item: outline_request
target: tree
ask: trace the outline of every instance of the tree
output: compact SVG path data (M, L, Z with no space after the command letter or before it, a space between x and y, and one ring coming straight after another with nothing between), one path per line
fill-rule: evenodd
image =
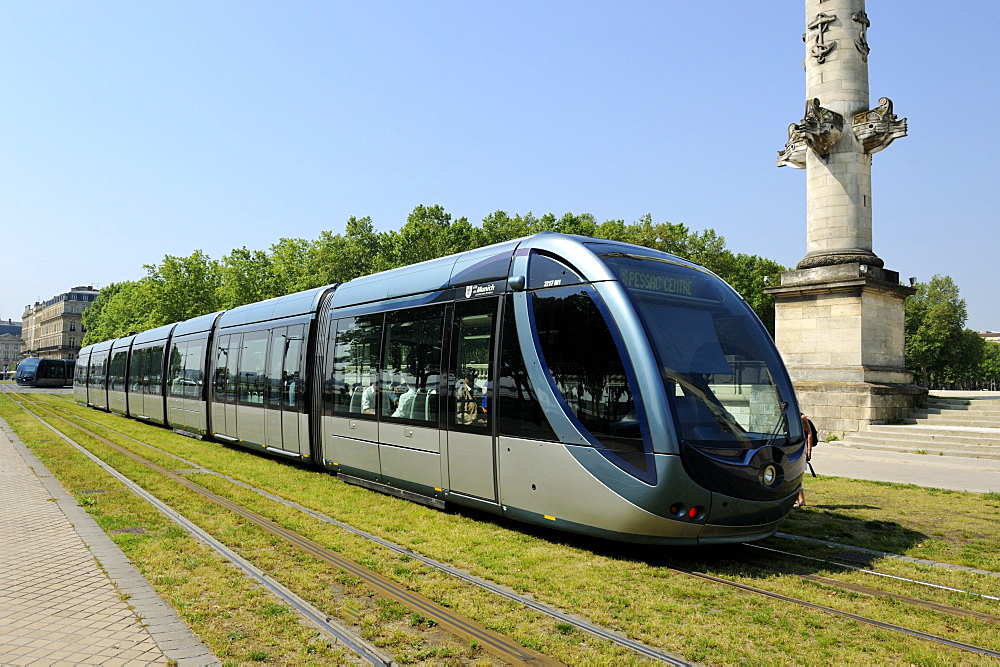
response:
M482 226L482 245L489 245L508 241L528 236L543 231L551 231L551 227L545 227L545 222L537 218L530 212L524 216L518 215L511 217L507 212L499 210L484 218Z
M975 332L969 329L963 329L955 339L945 355L946 366L942 375L942 380L960 389L978 388L982 380L981 376L986 349L986 341Z
M917 293L907 299L905 306L905 356L907 369L914 373L923 386L933 387L949 381L948 370L954 359L955 350L961 348L966 312L965 301L959 297L959 289L950 276L935 275L928 283L916 284Z
M188 257L165 256L161 264L144 266L148 274L144 280L118 288L128 294L119 298L106 287L107 296L95 303L88 326L97 335L110 337L187 319L211 312L334 283L345 282L357 277L548 231L560 232L627 242L670 253L707 267L735 287L773 332L774 312L773 299L763 293L765 275L776 279L783 267L765 258L733 253L727 249L725 239L712 229L693 233L685 224L653 221L649 213L630 225L619 219L597 223L593 215L566 213L559 217L550 213L537 217L532 213L512 215L500 210L490 214L476 227L464 217L454 219L441 205L415 207L399 231L378 232L369 217L349 217L343 235L324 230L315 241L282 238L267 251L236 248L218 262L197 249Z
M1000 343L990 342L985 342L985 346L981 368L981 387L987 389L995 390L1000 384Z
M407 221L398 232L390 233L387 240L387 258L392 268L429 260L476 247L473 243L471 227L466 218L461 218L453 224L451 215L438 205L428 207L419 204L409 215ZM452 231L455 224L461 229ZM457 247L462 243L466 247Z
M113 283L101 289L93 304L83 313L82 318L85 334L82 341L83 346L143 331L162 324L155 319L152 291L148 282L144 279L136 282Z
M273 296L290 294L326 284L314 269L310 256L314 244L303 239L293 238L281 238L277 243L272 245L270 249L270 266Z
M570 213L566 213L554 224L552 231L568 234L572 234L592 237L596 235L597 225L593 215L588 213L577 215Z
M201 250L197 250L187 257L165 256L160 265L143 265L148 274L147 279L152 289L153 327L181 321L222 309L218 294L222 284L222 272L218 262L205 255Z
M273 263L267 253L259 250L250 251L245 246L234 250L224 257L219 267L220 275L220 285L218 291L218 306L227 309L267 299L283 293L275 289Z
M388 236L375 230L370 217L358 218L352 216L347 222L344 236L324 230L317 241L313 243L309 251L309 262L317 279L315 286L344 282L363 275L368 275L388 268L389 260L387 256Z

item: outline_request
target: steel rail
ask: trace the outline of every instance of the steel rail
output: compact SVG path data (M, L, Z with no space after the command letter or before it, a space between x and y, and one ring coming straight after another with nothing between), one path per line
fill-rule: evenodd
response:
M298 547L302 550L361 579L373 589L396 600L408 608L436 621L440 626L458 636L475 641L492 653L517 664L536 665L556 665L561 663L545 655L522 646L510 638L490 630L473 620L439 605L421 594L411 591L391 580L277 524L273 521L213 492L208 489L129 450L45 408L39 407L57 419L64 421L88 434L119 453L189 489L198 493L215 504L234 512L258 526ZM81 447L38 416L27 410L45 425L75 446ZM180 515L171 509L167 516ZM141 496L148 499L145 493Z
M785 595L705 573L663 564L667 569L705 580L812 609L818 611L838 616L877 627L882 629L894 631L905 635L977 654L1000 659L1000 651L973 645L871 618L823 605Z
M845 569L885 578L942 590L975 596L994 601L1000 601L1000 597L934 583L876 571L861 567L815 557L798 554L756 544L743 543L742 546L793 557L805 560L809 560Z
M1000 578L1000 572L979 569L955 564L936 561L876 550L814 538L778 532L773 536L780 539L799 541L826 546L838 549L898 560L910 563L960 571Z
M753 560L747 560L748 564L779 573L797 577L829 587L858 593L872 597L887 597L916 606L920 606L941 614L953 616L961 616L996 625L1000 623L1000 616L988 613L915 597L904 594L815 574L806 573L770 563ZM903 578L897 578L903 581L912 581L916 583L927 583ZM947 590L958 590L944 587Z
M287 603L309 622L339 645L345 646L370 665L391 665L395 663L372 645L357 637L349 630L283 586L247 560L205 531L196 524L160 500L36 414L20 401L11 399L20 407L57 435L127 487L131 492L150 503L162 514L221 555L273 594ZM8 395L15 392L4 390Z
M416 552L408 548L357 528L312 509L208 468L92 420L70 413L77 418L164 455L173 458L194 470L218 477L268 499L304 513L318 520L338 527L355 535L418 561L428 566L518 603L601 638L610 641L644 656L669 664L682 666L691 664L682 659L621 635L607 628L602 627L560 611L508 589Z

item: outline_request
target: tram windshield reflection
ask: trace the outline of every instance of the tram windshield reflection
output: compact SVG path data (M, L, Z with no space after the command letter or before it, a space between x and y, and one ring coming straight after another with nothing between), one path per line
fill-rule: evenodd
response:
M660 368L660 373L680 438L700 448L716 449L719 455L739 455L739 451L756 448L774 441L783 444L799 434L798 419L788 419L785 413L791 390L779 361L750 307L716 277L679 264L653 258L621 253L609 253L602 257L619 278L644 324Z

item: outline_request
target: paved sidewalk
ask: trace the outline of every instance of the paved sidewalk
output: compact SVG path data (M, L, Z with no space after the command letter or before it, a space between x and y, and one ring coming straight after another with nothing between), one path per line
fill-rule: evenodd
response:
M826 442L818 444L813 452L812 463L817 474L867 480L915 484L919 486L983 493L990 492L1000 492L1000 460L957 456L942 456L897 452L857 449ZM808 492L808 478L804 483Z
M867 480L916 484L920 486L983 493L1000 491L1000 460L959 456L943 456L852 448L824 442L819 444L814 451L812 462L817 474ZM931 396L958 399L991 399L1000 401L1000 391L988 391L934 390L930 392ZM962 427L947 427L951 430L961 430Z
M180 665L213 665L219 662L142 577L128 559L0 419L0 637L0 665L133 665L166 664L171 660Z

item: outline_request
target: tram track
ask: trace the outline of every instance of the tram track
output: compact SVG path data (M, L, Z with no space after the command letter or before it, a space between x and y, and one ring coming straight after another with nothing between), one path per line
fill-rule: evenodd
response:
M856 566L836 561L814 557L755 544L743 544L745 548L754 549L819 564L827 568L835 568L893 580L927 588L977 597L992 601L1000 601L1000 596L986 594L907 577L880 572L868 568ZM977 574L997 576L999 574L978 570ZM936 563L933 561L923 561L927 563ZM1000 617L991 617L999 621Z
M362 580L372 589L435 621L442 627L467 640L477 642L494 655L516 664L559 664L556 660L522 647L503 635L490 631L472 619L464 617L314 542L278 525L273 521L213 492L176 471L165 468L54 412L41 402L33 401L34 406L86 433L130 459L200 494L210 501L233 512L312 555ZM684 665L690 664L677 657L627 638L616 632L565 613L448 565L419 554L410 549L381 538L271 493L151 445L114 429L61 408L54 408L65 412L75 419L85 422L183 463L192 472L209 474L342 529L386 548L390 549L479 588L504 597L602 639L609 640L644 657L669 664ZM332 619L318 610L306 612L306 620L345 643L329 626ZM40 421L105 468L110 467L36 414L27 410ZM298 609L308 604L301 600L289 599L293 608ZM228 558L242 559L226 547L222 553ZM165 514L172 518L177 514L168 508ZM268 584L273 581L271 577L264 575ZM119 473L112 473L120 479L126 479ZM376 660L371 664L387 664ZM281 592L275 593L287 600Z
M895 592L798 570L747 558L746 563L760 569L798 577L803 580L817 583L823 586L874 597L879 596L889 597L913 606L922 607L943 614L966 617L995 625L1000 624L1000 616L974 610L941 603ZM886 577L920 586L939 589L992 600L996 600L996 597L914 579L885 574L863 568L858 568L804 556L788 552L780 552L784 555L802 558L812 561L828 563L833 566L867 574ZM743 545L750 548L758 545ZM768 551L774 552L776 550L764 548Z
M145 447L152 449L165 456L172 458L198 472L212 475L278 503L306 514L322 522L336 526L357 536L420 562L432 568L547 615L559 622L566 623L600 638L611 641L640 655L671 664L687 664L683 660L622 636L616 632L563 612L506 588L439 561L420 554L408 548L335 519L317 511L203 466L197 463L161 449L106 426L80 416L73 415L82 421L92 424Z
M826 605L816 603L780 593L699 571L673 566L663 565L673 571L685 574L691 577L709 581L722 585L735 588L761 596L786 602L806 608L837 616L933 643L958 649L978 655L1000 659L1000 651L950 639L897 624L883 621Z
M670 570L700 579L845 618L927 641L994 658L1000 658L1000 651L950 639L898 624L872 618L827 605L823 605L688 567L683 567L664 559L660 564ZM873 597L884 597L946 616L959 617L993 625L1000 625L1000 616L873 587L764 562L751 557L745 558L731 554L729 558L739 561L742 566L753 566L763 570L791 576L831 589ZM975 597L991 602L1000 601L1000 597L887 573L749 543L741 543L740 547L748 551L755 550L820 564L825 568L834 568L888 579L920 587ZM950 564L920 559L911 559L895 554L889 554L858 548L872 555L894 556L920 564L946 567ZM998 573L955 566L953 567L981 575L1000 576ZM827 545L841 548L845 545L828 543Z
M496 593L586 631L614 641L621 638L617 633L587 623L490 583L471 576L446 564L433 561L409 549L325 516L320 513L269 493L150 445L102 424L94 422L63 408L56 408L69 414L75 419L89 423L174 459L195 471L216 475L228 481L325 522L339 526L369 540L471 583ZM695 569L678 566L670 561L656 564L686 576L697 578L723 586L736 588L746 593L763 596L899 633L926 641L993 658L1000 658L1000 652L910 628L753 586ZM818 575L773 567L767 564L753 563L785 574L794 575L817 584L858 594L890 597L906 604L921 606L941 614L965 617L987 623L997 623L997 616L931 602L908 596ZM828 566L844 567L914 583L995 600L991 596L867 570L820 559L812 559ZM642 655L674 664L687 664L680 660L628 640L625 644ZM810 558L789 552L771 550L789 557ZM63 417L52 415L79 428L84 428ZM293 534L288 539L294 542L298 538ZM763 548L758 545L742 545L746 547ZM273 524L270 519L263 518L263 522Z
M774 535L774 538L790 541L807 543L847 552L852 552L873 558L880 558L891 559L920 566L925 566L963 572L991 577L1000 578L1000 572L984 570L951 563L936 561L882 551L814 538L779 532ZM825 561L832 564L840 564L833 561Z

